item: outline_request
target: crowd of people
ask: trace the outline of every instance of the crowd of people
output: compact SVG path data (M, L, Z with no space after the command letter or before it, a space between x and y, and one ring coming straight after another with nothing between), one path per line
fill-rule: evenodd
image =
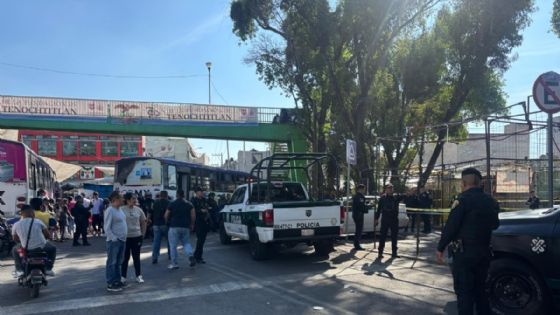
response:
M216 200L213 192L206 197L202 187L196 187L194 197L186 201L184 192L179 190L173 201L167 191L160 191L153 200L151 193L133 192L122 193L115 190L107 199L100 198L98 192L94 192L89 198L83 193L73 196L68 195L54 200L46 197L43 191L38 191L38 197L31 199L29 205L24 205L21 209L19 221L14 224L13 230L14 238L20 243L12 250L16 269L13 275L20 276L23 272L19 251L24 248L28 251L42 250L46 252L50 261L46 271L47 275L54 276L53 266L56 259L56 248L48 240L59 242L73 240L72 246L91 246L88 237L106 237L107 260L106 269L107 290L112 292L119 291L127 287L127 274L130 258L132 258L136 282L143 283L140 254L144 238L153 237L152 248L152 264L158 264L162 239L167 243L169 265L168 269L173 270L179 268L177 246L182 245L191 267L206 263L203 257L204 247L208 231L218 231L219 211L225 203L225 196ZM195 249L190 244L191 233L195 233L197 239Z

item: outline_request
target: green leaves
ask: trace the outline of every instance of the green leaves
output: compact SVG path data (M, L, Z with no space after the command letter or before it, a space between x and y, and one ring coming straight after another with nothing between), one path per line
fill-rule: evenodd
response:
M553 13L551 19L551 23L553 32L559 37L560 37L560 0L554 0L553 9Z

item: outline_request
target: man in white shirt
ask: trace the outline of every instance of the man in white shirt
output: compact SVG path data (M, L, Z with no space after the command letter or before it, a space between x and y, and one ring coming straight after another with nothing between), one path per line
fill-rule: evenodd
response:
M96 236L101 236L101 235L103 231L103 210L104 206L103 201L100 197L99 199L98 191L93 193L93 198L91 201L92 205L92 209L91 211L92 215L92 219L93 235Z
M83 199L83 205L86 209L90 209L91 205L92 205L92 201L90 199L86 198L86 197L85 193L81 193L81 195Z
M12 253L15 263L16 271L16 275L20 276L23 272L23 268L20 256L19 257L18 249L27 247L27 252L43 250L47 253L48 261L46 265L46 274L54 277L54 273L52 270L56 256L56 248L48 243L47 239L51 236L46 226L41 221L34 218L34 209L29 205L23 205L21 212L22 219L14 224L12 231L14 241L20 243L16 246L15 246Z

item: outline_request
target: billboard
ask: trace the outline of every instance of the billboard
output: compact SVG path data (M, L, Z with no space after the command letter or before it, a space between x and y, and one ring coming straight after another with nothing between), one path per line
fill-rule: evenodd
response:
M22 182L26 181L26 167L25 150L23 145L16 143L0 141L0 182Z
M94 100L76 99L33 97L9 96L0 96L0 114L5 115L69 118L119 118L127 121L142 120L159 120L178 121L220 123L258 123L257 108L245 107L173 103L139 102L104 100Z

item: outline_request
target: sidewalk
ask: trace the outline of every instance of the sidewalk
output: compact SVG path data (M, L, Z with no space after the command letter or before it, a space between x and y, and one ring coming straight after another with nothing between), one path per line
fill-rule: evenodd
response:
M401 231L399 232L398 249L398 253L400 257L414 260L414 259L431 263L437 263L435 256L437 245L440 239L441 231L435 231L429 234L419 233L419 241L420 239L418 257L416 257L416 246L417 242L416 235L410 232L406 233ZM364 236L366 237L362 239L361 246L367 251L371 251L378 253L377 248L379 244L379 235L374 236L376 243L374 248L372 234ZM337 244L337 249L349 252L353 249L353 236L349 236L347 241L344 236ZM391 255L391 242L389 237L385 245L384 256L386 257Z

